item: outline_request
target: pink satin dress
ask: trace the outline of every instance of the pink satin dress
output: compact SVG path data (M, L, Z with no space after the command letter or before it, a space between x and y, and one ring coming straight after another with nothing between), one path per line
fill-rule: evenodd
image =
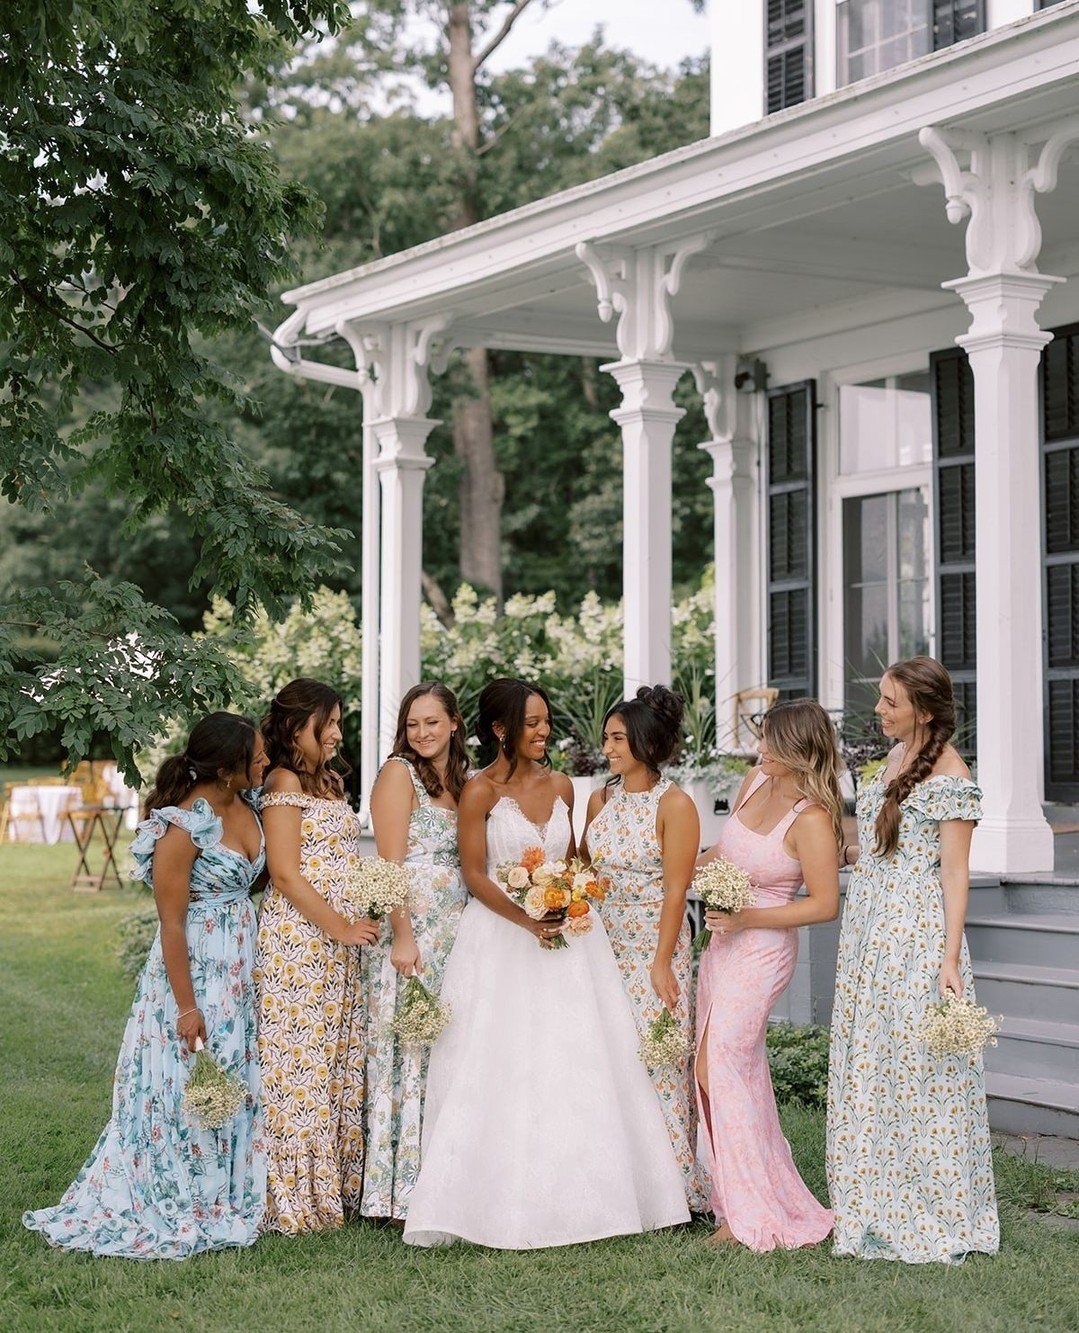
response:
M724 1219L737 1240L756 1252L818 1244L833 1228L833 1214L819 1203L800 1178L780 1125L766 1056L766 1032L769 1013L793 976L798 946L796 928L753 928L725 937L714 935L700 960L697 1003L697 1049L707 1043L707 1098L695 1079L703 1141L713 1184L712 1203L718 1225ZM771 831L761 834L746 828L735 812L727 822L716 847L719 854L748 872L756 893L756 906L763 908L787 905L802 884L801 865L784 850L784 837L807 803L801 801ZM758 789L765 776L758 772L739 807Z

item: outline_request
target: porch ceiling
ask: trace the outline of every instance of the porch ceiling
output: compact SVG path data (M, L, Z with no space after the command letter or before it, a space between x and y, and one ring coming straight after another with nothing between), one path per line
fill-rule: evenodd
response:
M1079 109L1079 0L724 136L707 140L389 258L294 290L283 298L297 309L278 333L283 342L301 335L330 335L342 320L362 325L450 315L457 343L617 357L613 325L601 324L587 271L573 250L578 241L624 245L670 244L705 231L713 238L690 262L672 306L675 358L685 362L776 345L794 314L801 328L857 326L885 296L905 295L904 308L927 308L954 300L939 284L967 273L962 232L947 222L941 186L914 184L913 175L932 166L916 135L926 125L985 132L1016 131L1025 137ZM1039 268L1066 276L1079 272L1079 163L1064 163L1056 191L1036 199L1044 240Z

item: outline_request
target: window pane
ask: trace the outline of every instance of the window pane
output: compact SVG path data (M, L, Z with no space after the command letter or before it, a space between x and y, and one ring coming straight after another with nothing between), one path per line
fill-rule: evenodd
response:
M929 373L917 373L840 387L840 472L849 474L929 463L932 457L932 429Z
M843 0L837 7L837 83L841 86L883 71L926 53L931 49L933 37L929 20L929 8L924 0Z

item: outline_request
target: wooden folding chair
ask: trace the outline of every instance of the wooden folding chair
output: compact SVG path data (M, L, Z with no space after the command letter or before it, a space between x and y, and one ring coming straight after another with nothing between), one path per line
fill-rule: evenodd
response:
M20 832L23 828L37 826L41 842L45 842L45 828L43 816L37 798L33 793L32 784L20 782L6 782L3 791L3 804L0 810L0 845L9 839L9 831L14 834L11 840L17 842L21 841Z
M766 712L778 700L779 690L773 687L761 686L738 691L734 697L734 713L733 728L734 748L736 752L744 748L751 748L760 737L761 722Z

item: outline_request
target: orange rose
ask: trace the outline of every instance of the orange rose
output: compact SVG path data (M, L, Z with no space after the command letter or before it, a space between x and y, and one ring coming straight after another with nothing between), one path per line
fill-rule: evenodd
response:
M563 888L552 885L546 889L544 896L545 905L548 909L555 910L565 907L567 902L567 896L566 892Z
M587 890L590 896L598 899L602 901L606 895L611 886L611 882L609 878L605 876L598 880L590 883Z
M546 855L542 848L536 847L530 847L525 850L520 859L520 863L527 869L530 874L546 861Z
M571 918L578 918L587 915L591 909L588 903L582 900L573 902L568 906L567 915Z

